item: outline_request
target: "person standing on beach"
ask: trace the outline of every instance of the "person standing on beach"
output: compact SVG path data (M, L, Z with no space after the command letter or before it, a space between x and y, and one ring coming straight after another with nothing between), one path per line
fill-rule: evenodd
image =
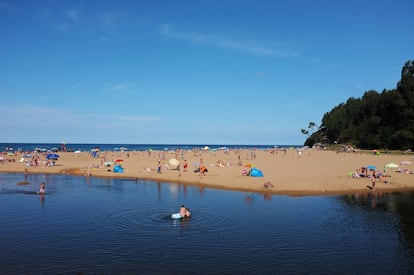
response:
M157 173L161 173L161 162L162 161L158 160Z
M377 175L375 170L372 171L371 179L372 189L376 188L375 187Z

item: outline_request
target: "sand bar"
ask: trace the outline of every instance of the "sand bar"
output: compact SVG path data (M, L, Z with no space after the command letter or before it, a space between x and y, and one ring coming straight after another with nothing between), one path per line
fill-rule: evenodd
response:
M99 152L99 157L94 157L88 152L58 152L60 157L53 166L47 166L46 153L40 153L38 157L37 166L33 165L33 151L26 158L24 153L18 153L11 155L4 154L0 156L0 172L37 173L51 173L70 174L82 176L111 177L118 177L179 183L191 185L232 190L276 194L301 195L342 194L363 192L400 191L414 190L414 174L410 174L414 169L414 159L412 155L406 154L385 154L377 155L369 153L340 153L329 151L309 149L301 151L294 149L280 150L276 151L272 149L264 150L244 149L240 150L221 150L213 151L209 150L167 151L141 151L123 152L109 151ZM369 178L354 178L349 175L360 167L376 166L378 171L384 174L384 166L389 163L399 164L399 168L390 168L385 170L386 177L376 180L374 191L367 187L373 184ZM249 171L250 167L255 167L263 172L264 177L256 177L246 176L242 173ZM204 175L193 171L202 164L209 170ZM172 158L180 160L180 171L168 161ZM123 173L113 173L117 160L123 168ZM264 188L265 182L271 182L274 187ZM185 172L183 166L185 159L189 165ZM156 173L160 162L161 173ZM112 165L107 164L114 161Z

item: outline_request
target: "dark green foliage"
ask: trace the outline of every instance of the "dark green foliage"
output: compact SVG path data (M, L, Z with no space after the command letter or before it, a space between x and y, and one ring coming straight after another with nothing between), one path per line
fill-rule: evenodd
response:
M403 150L410 149L414 149L414 61L408 61L403 67L401 75L401 80L397 83L397 88L389 91L385 90L381 93L373 90L365 92L362 98L349 98L346 103L341 103L323 116L321 125L318 130L310 135L304 144L310 146L317 142L334 143L334 142L352 144L357 147L363 149L374 149L378 148L387 149L398 149ZM302 133L308 134L310 133L302 128ZM315 127L314 122L307 128Z

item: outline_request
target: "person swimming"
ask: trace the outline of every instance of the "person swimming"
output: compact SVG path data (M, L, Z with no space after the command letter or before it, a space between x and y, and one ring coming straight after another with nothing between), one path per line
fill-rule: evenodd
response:
M191 217L191 213L189 209L187 208L185 208L185 213L184 218L190 218Z
M188 218L191 217L191 213L190 210L183 205L180 208L180 213L179 211L180 215L184 218Z

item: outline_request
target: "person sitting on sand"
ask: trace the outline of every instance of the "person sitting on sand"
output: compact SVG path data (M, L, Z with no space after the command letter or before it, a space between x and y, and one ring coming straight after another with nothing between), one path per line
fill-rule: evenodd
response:
M40 186L39 191L40 194L44 194L45 192L45 184L43 181Z
M271 181L269 180L264 183L264 188L267 188L265 189L272 187L273 187L273 185Z
M201 166L200 169L200 173L203 175L205 175L206 172L208 172L208 170L205 166Z

